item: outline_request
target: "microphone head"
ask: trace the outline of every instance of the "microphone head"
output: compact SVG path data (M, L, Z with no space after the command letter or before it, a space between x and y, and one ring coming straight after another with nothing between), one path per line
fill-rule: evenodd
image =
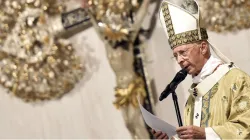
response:
M161 101L165 98L162 96L161 96L159 97L159 101Z
M188 73L186 69L184 68L178 72L170 84L168 84L168 85L165 89L161 94L159 98L160 102L161 101L164 99L171 93L176 89L177 85L185 79Z
M184 78L183 79L183 81L186 77L188 73L189 72L185 69L187 68L184 68L178 72L180 75L180 77Z
M176 75L171 83L174 81L174 82L179 83L185 79L188 73L186 69L184 68L180 70Z

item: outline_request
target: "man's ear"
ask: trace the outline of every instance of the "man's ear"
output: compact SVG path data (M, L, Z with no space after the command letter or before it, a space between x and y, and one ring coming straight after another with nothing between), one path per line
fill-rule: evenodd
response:
M209 50L209 48L207 47L209 47L207 42L205 41L203 41L199 44L201 45L200 50L203 55L207 54Z

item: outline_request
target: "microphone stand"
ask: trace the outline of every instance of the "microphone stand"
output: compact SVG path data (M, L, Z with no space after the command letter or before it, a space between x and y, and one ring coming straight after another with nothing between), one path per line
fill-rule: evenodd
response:
M184 68L178 72L170 84L168 84L168 85L165 89L161 94L159 98L160 102L161 101L165 98L171 93L172 93L172 97L173 99L176 112L178 122L179 126L183 126L180 112L179 108L177 95L175 91L175 88L176 90L178 84L185 79L188 73L186 69L187 68Z
M179 108L177 95L175 91L172 92L172 97L174 104L176 113L179 126L179 127L182 126L183 126L180 112Z

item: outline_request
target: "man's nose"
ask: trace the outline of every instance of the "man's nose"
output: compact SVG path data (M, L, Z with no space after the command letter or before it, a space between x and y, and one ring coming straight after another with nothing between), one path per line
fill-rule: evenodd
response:
M184 62L184 58L183 57L179 55L177 58L178 65L179 64L180 64Z

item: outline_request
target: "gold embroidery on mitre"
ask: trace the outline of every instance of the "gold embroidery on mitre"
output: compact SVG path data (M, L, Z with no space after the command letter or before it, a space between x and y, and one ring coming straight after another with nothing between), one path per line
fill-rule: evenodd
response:
M200 28L201 39L199 39L199 31L198 29L184 32L183 33L175 34L172 22L167 3L163 3L161 7L165 22L169 38L168 40L171 47L171 49L173 49L178 46L186 44L188 44L196 42L203 40L207 40L208 38L207 32L206 29L202 28Z
M115 105L117 109L121 108L123 106L129 106L127 105L131 104L135 107L138 107L137 97L141 98L140 99L140 101L142 104L146 96L146 92L144 86L144 82L142 78L143 77L138 77L133 81L131 82L127 88L116 88L115 90L116 94L115 95L116 99L113 104Z

